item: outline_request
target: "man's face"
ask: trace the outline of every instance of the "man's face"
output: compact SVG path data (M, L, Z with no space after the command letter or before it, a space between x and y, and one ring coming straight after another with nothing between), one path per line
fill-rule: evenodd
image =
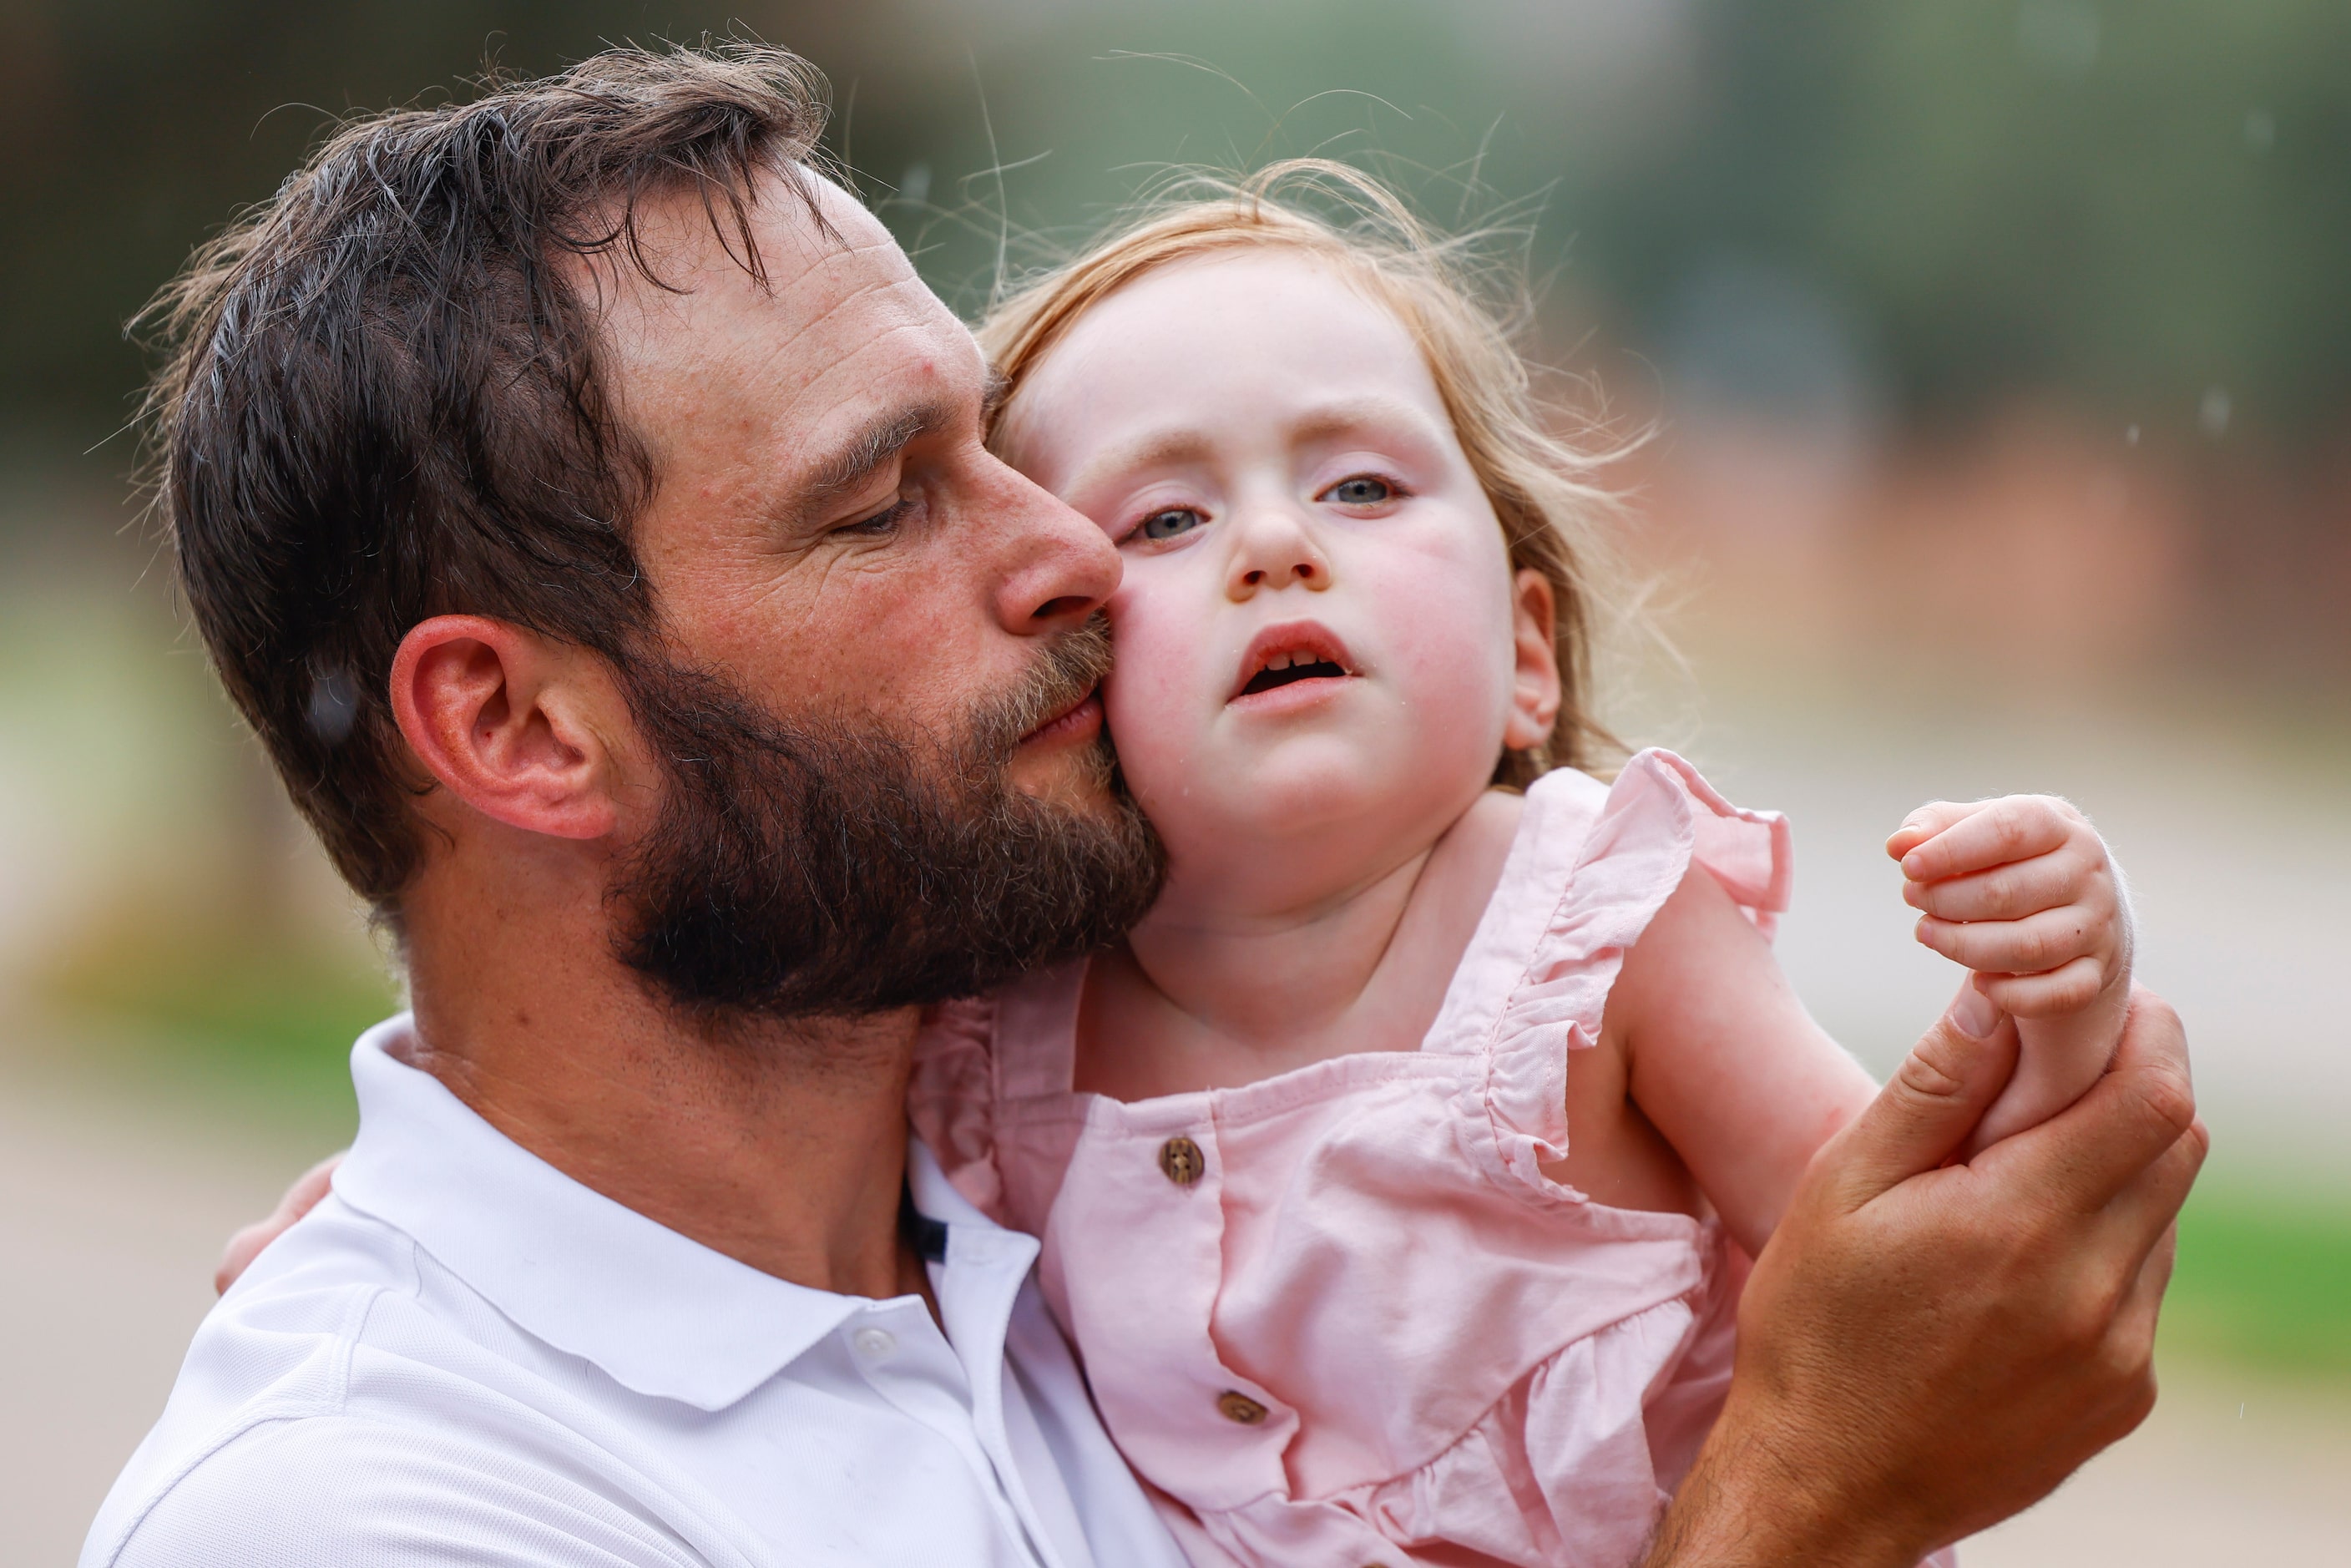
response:
M745 694L781 718L881 719L945 736L957 731L977 702L1012 688L1037 668L1044 643L1083 624L1117 584L1121 566L1100 529L996 459L983 445L987 369L972 337L925 286L881 224L842 192L820 182L819 199L838 237L820 235L798 200L769 184L753 218L769 281L764 289L720 244L697 197L681 197L650 214L649 235L666 292L624 273L606 322L621 414L650 449L658 485L634 539L677 653L700 667L725 670ZM1090 756L1101 728L1099 704L1092 699L1020 747L1009 777L1024 791L1081 807L1108 806Z
M977 350L869 214L825 186L826 236L786 192L764 191L757 227L769 281L765 288L721 248L698 202L653 215L655 270L677 293L607 273L608 386L652 458L657 487L635 530L669 645L622 672L660 789L660 806L615 892L624 956L676 999L699 1007L779 1013L864 1010L959 995L1113 938L1145 907L1159 873L1156 849L1136 810L1115 790L1095 687L1108 659L1096 616L1119 571L1102 532L998 462L981 444L986 379Z

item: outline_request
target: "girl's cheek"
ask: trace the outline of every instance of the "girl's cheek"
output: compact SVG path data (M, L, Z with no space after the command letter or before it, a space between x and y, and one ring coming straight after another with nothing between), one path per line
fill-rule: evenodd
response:
M1197 705L1186 698L1200 678L1194 667L1201 638L1187 634L1169 605L1131 579L1113 598L1109 607L1113 649L1113 669L1103 685L1104 714L1132 787L1147 791L1161 758L1187 754L1191 747L1181 731Z
M1374 571L1383 644L1407 696L1474 709L1507 702L1514 661L1506 558L1486 560L1486 552L1447 542L1447 549L1400 553L1364 570L1367 577Z

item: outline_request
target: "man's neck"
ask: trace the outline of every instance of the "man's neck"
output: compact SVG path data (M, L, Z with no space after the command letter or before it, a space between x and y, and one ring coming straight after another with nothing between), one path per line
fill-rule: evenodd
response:
M911 1009L847 1019L703 1022L660 1000L618 959L600 918L557 931L534 914L426 885L407 903L410 980L420 1046L412 1064L430 1072L504 1135L579 1182L683 1235L769 1274L814 1289L880 1299L922 1290L924 1274L897 1235L906 1136L904 1105L916 1017Z

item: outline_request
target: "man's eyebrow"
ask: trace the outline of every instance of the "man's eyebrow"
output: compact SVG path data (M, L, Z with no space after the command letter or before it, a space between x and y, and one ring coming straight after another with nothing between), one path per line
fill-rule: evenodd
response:
M945 403L930 402L878 415L815 463L808 479L798 487L790 504L794 514L807 520L829 504L862 487L879 469L915 438L947 428L954 421L955 411Z

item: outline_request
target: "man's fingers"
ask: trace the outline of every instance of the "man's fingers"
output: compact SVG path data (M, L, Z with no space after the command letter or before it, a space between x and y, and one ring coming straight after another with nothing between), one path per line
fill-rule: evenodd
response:
M1935 1168L1959 1148L2008 1082L2015 1064L2019 1042L2013 1026L1970 983L1964 984L1949 1009L1928 1030L1870 1105L1822 1153L1834 1163L1848 1202L1857 1207L1912 1176Z
M2177 1222L2166 1226L2140 1261L2131 1285L2116 1313L2110 1333L2123 1358L2151 1358L2161 1304L2177 1260Z
M2101 1232L2113 1236L2116 1248L2128 1249L2133 1258L2142 1258L2175 1228L2178 1218L2209 1152L2209 1136L2199 1120L2182 1137L2159 1155L2108 1204L2100 1216Z
M2151 1203L2168 1201L2175 1212L2201 1162L2206 1137L2197 1118L2184 1030L2176 1012L2150 992L2135 988L2120 1042L2106 1073L2074 1104L2047 1122L1995 1144L1976 1159L2017 1165L2016 1190L2046 1194L2078 1212L2095 1212L2112 1204L2179 1145L2186 1145L2157 1176Z
M2044 797L2007 797L1982 805L1899 856L1905 875L1915 881L1930 882L2049 852L2068 840L2081 819L2062 802Z

